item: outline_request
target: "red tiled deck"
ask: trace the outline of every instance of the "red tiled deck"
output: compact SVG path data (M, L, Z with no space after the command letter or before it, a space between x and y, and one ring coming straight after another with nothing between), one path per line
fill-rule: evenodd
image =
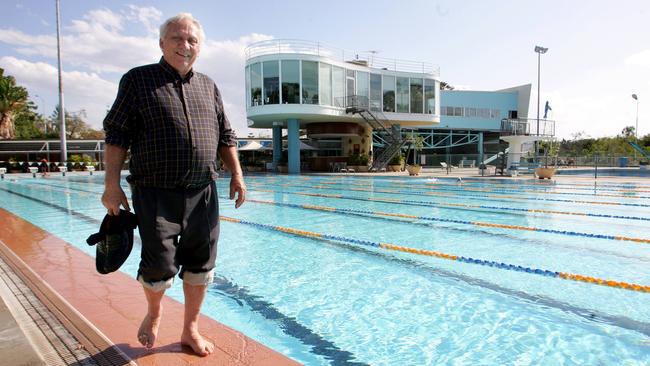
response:
M95 270L94 259L64 241L5 210L0 209L0 255L24 278L31 282L34 292L43 297L62 322L76 329L77 336L91 353L109 353L112 344L139 365L298 365L298 363L203 315L200 324L202 334L216 345L214 354L204 358L193 355L187 348L181 347L179 342L183 316L183 305L167 296L163 301L164 313L156 347L149 351L138 344L135 336L140 323L147 309L140 283L120 272L104 275L98 274ZM105 335L108 339L102 338L93 328Z

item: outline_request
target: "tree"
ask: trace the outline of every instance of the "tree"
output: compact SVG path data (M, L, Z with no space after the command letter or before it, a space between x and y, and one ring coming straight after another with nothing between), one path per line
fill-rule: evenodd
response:
M633 126L626 126L621 132L622 137L626 138L627 139L631 138L635 136L635 127Z
M103 131L95 130L90 127L85 121L87 117L86 111L82 109L78 112L70 114L67 110L65 113L66 137L72 139L103 139L104 137ZM57 132L60 131L60 108L57 104L50 118L50 119L55 127Z
M14 122L15 130L15 139L41 139L46 137L44 132L38 127L44 125L44 120L41 115L35 112L36 108L35 104L31 101L29 101L24 109L16 114Z
M420 165L418 164L417 163L417 152L421 152L423 150L424 146L424 137L412 131L411 133L411 137L410 137L413 149L414 150L413 155L413 165Z
M16 114L24 109L28 100L28 92L24 87L18 86L16 84L15 78L11 76L4 76L4 69L0 68L0 139L12 139L15 135L15 130L14 121Z

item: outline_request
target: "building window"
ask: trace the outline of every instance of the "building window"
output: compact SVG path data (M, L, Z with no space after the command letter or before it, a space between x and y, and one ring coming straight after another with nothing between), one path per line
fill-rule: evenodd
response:
M331 69L331 65L323 63L320 63L319 70L320 104L325 105L332 105L331 92L332 92Z
M447 110L446 115L449 116L454 116L454 107L450 106L447 106Z
M287 104L300 104L299 93L300 82L299 73L299 61L295 60L281 60L282 90L282 103Z
M247 107L251 106L252 105L251 98L251 93L250 72L250 66L246 66L245 69L245 90Z
M342 142L340 138L338 139L327 139L317 140L318 148L319 148L318 152L318 156L342 156Z
M436 114L435 99L435 93L436 85L435 80L429 79L424 79L425 109L425 113L430 114Z
M356 82L355 78L355 74L354 70L350 70L346 69L346 97L347 95L349 101L352 102L352 98L351 97L355 96L356 87L355 86ZM347 102L346 105L347 107Z
M267 61L263 63L264 95L263 94L264 104L279 104L279 70L278 61Z
M454 107L454 111L453 115L462 117L463 115L463 107Z
M409 78L397 77L396 80L396 109L398 113L409 113Z
M370 74L370 96L369 98L370 102L369 106L370 110L377 111L381 111L382 91L381 82L382 84L382 78L380 74Z
M344 98L345 100L345 76L344 69L340 67L332 66L332 92L334 105L340 107L344 107L345 105Z
M318 85L318 62L308 61L302 61L302 104L319 104Z
M491 109L490 112L490 118L493 119L500 119L500 111L497 109Z
M388 112L395 112L395 77L391 76L383 75L383 111Z
M423 113L423 83L422 79L414 78L410 78L410 113Z
M369 75L367 72L363 72L357 71L356 74L356 95L360 97L359 103L367 103L369 95Z
M255 63L250 66L250 98L251 96L250 103L251 106L257 106L262 104L262 87L261 64L259 63Z

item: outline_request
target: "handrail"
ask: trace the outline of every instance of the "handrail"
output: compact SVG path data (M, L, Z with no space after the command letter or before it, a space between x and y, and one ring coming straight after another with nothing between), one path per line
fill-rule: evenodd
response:
M304 54L320 56L330 58L337 61L350 62L367 67L385 70L420 73L429 74L438 77L440 74L439 67L433 64L424 62L380 57L376 56L376 52L368 51L362 52L347 50L327 45L321 42L293 39L273 39L251 43L245 50L245 55L247 60L259 56L277 54Z
M555 120L528 118L504 119L501 120L501 125L500 132L502 136L546 136L551 137L555 135Z

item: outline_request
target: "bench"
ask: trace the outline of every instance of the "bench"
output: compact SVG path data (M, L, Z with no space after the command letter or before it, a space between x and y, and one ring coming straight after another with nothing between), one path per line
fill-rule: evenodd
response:
M475 166L476 161L474 160L467 160L463 159L465 160L460 160L459 165L459 167L463 168L467 167L470 168L474 168Z

